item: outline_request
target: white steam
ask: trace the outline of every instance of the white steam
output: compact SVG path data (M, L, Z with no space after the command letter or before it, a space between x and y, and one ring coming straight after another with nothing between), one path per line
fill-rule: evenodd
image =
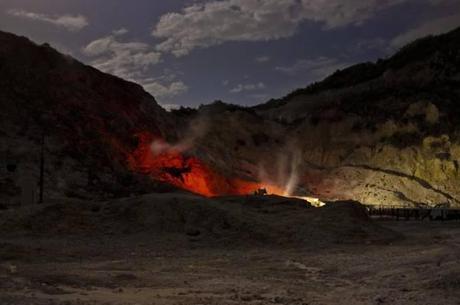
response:
M189 150L193 148L197 141L206 134L209 126L208 121L205 117L202 116L195 119L190 122L188 127L184 133L180 136L178 141L174 144L170 144L162 140L156 140L151 143L151 150L154 155L158 155L163 153L172 152L184 152Z
M285 183L284 188L284 196L292 196L297 187L299 180L299 168L301 164L301 152L298 150L296 150L292 153L290 165L290 169L288 173L288 178Z
M301 150L291 147L278 155L274 164L266 165L260 164L258 168L258 176L259 180L271 185L275 185L283 190L283 196L291 196L295 194L299 185L301 174L302 154Z

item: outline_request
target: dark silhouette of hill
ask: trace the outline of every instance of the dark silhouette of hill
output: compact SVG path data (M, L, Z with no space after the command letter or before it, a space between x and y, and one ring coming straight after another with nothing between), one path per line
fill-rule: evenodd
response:
M458 80L451 79L458 71L460 64L460 59L457 52L460 48L460 27L448 33L437 36L430 36L419 39L403 47L395 54L387 59L379 59L376 63L370 62L359 64L337 71L323 80L312 84L304 88L298 89L279 99L273 99L264 104L258 105L252 108L259 110L265 110L284 105L294 98L301 95L312 95L327 91L356 86L383 77L385 73L390 73L402 69L407 66L424 64L428 65L424 69L430 68L430 75L425 75L425 81L438 85L445 85L446 80L453 86L458 84ZM411 85L417 87L424 84L417 84L415 78Z

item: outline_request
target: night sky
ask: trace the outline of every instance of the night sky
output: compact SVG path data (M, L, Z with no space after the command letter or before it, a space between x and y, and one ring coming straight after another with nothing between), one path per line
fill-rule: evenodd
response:
M424 35L445 32L460 25L460 0L228 0L214 1L144 0L0 0L0 30L26 36L39 43L48 42L55 48L99 69L142 84L165 107L174 107L178 105L195 106L216 100L245 105L252 105L285 95L296 88L303 87L341 68L364 61L371 61L389 56L404 44Z

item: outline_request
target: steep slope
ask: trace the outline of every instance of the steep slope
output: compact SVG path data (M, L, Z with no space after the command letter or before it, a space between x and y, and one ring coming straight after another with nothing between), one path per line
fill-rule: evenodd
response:
M92 198L123 196L138 192L161 191L166 187L158 181L207 196L250 193L261 186L276 194L317 197L324 200L351 199L370 204L397 205L433 205L446 203L460 207L460 104L460 28L447 34L423 39L409 45L389 59L355 66L335 73L321 82L296 91L284 98L251 108L215 103L196 110L184 110L167 113L140 86L103 73L60 54L47 45L39 46L24 38L0 32L0 102L3 110L0 114L0 151L1 159L0 188L3 201L15 202L28 177L37 183L41 148L44 147L46 160L45 177L47 196L66 196Z
M175 113L188 119L193 125L195 121L205 122L206 129L187 152L195 155L218 171L252 180L278 194L319 197L326 200L351 199L370 204L419 206L445 204L460 206L460 103L460 28L444 35L424 38L409 45L387 60L357 65L335 73L323 81L296 91L284 98L251 108L244 108L219 102L202 107L197 111L184 110Z
M308 111L312 108L317 110L320 106L324 109L340 104L341 110L366 115L374 115L376 119L397 115L394 110L405 108L411 101L407 99L430 98L450 112L454 110L453 117L460 111L458 106L450 101L458 95L458 88L460 59L458 53L460 46L460 28L439 36L430 36L418 40L404 47L389 59L379 60L375 63L362 63L336 72L322 81L313 84L305 88L297 90L280 99L275 99L252 108L258 112L282 120L290 121L314 115ZM384 100L389 97L400 98L388 108L383 108L384 113L365 113L368 107L370 111L379 104L379 100Z
M93 68L82 64L70 57L60 54L48 45L37 45L25 38L6 33L0 31L0 102L1 106L0 119L1 193L4 201L16 200L22 184L27 184L26 179L38 181L42 137L44 137L45 173L45 190L48 195L58 194L83 197L94 196L115 196L129 193L150 184L150 179L144 179L128 170L126 164L131 152L137 147L136 135L146 130L159 137L174 137L174 119L157 104L155 100L138 85L100 72Z
M264 131L266 143L260 149L253 144L245 147L244 153L234 152L238 159L250 160L250 167L240 161L240 170L249 170L253 176L261 177L260 171L268 173L268 179L281 181L281 185L287 185L294 180L296 187L295 193L305 193L326 199L352 199L371 204L400 205L433 205L443 203L460 205L460 127L460 28L444 35L424 38L409 45L387 60L357 65L335 73L323 81L292 93L282 99L244 110L246 119L238 118L238 127L252 132L254 122L271 122L258 129ZM254 133L245 139L237 139L230 133L220 139L226 143L250 143ZM225 116L227 121L242 115L230 114L226 111L214 117ZM271 133L274 123L281 132ZM223 132L215 128L210 128L214 134ZM231 145L221 145L221 150ZM236 159L230 155L227 159Z

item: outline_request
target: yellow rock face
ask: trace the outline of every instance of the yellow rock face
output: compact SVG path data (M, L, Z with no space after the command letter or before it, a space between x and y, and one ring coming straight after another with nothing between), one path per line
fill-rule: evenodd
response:
M209 156L215 156L215 160L222 160L216 166L227 173L241 173L255 180L268 180L284 185L287 179L295 172L297 181L296 189L300 195L310 195L322 199L353 199L367 204L405 206L432 205L443 203L449 203L454 206L460 206L460 144L453 142L448 134L436 136L428 135L423 137L416 120L411 118L416 116L425 120L424 124L435 124L440 115L437 106L424 102L411 107L403 116L410 118L403 122L392 120L377 124L375 128L357 128L363 118L350 116L336 122L320 122L315 124L307 120L296 126L286 126L267 120L263 124L257 123L251 115L220 114L210 121L210 126L230 126L225 130L210 127L207 136L202 139L202 147L208 150ZM255 143L254 139L261 134L268 136L262 145ZM293 163L293 155L299 151L300 162Z

